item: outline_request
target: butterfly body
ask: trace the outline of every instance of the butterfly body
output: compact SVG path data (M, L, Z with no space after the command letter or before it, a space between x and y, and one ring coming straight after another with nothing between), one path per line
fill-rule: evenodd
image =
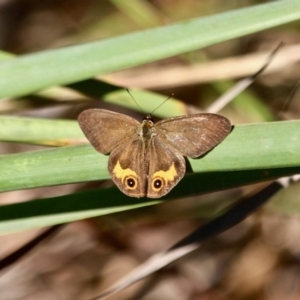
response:
M122 192L129 196L140 197L159 198L168 193L183 177L186 169L184 156L192 157L198 157L211 149L223 140L230 133L231 123L224 117L213 114L199 114L170 118L154 123L149 114L141 123L129 116L102 109L89 109L81 113L78 119L80 127L90 142L96 150L104 154L110 153L108 164L108 170L113 180Z

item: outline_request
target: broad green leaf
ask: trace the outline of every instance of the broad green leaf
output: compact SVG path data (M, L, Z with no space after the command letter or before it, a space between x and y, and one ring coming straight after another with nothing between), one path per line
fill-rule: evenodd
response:
M230 135L219 145L202 158L198 159L189 159L193 172L207 172L230 171L295 167L300 166L300 137L299 133L300 125L300 121L288 121L284 122L275 122L235 126ZM110 178L107 171L107 164L108 156L101 155L90 145L77 145L51 149L0 156L0 191L4 191L78 182Z

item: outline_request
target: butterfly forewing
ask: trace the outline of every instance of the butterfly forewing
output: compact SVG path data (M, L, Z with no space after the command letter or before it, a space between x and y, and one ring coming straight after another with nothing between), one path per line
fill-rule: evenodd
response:
M166 119L161 121L156 124L156 128L158 135L163 136L166 141L185 156L192 157L198 157L210 150L218 144L230 133L231 127L229 120L222 116L214 114L207 114L197 114L189 116L182 116Z
M109 153L120 144L124 144L129 140L136 134L136 129L139 125L138 121L128 116L110 111L102 109L89 109L84 111L79 115L78 120L80 126L83 132L89 141L93 146L96 150L104 154Z

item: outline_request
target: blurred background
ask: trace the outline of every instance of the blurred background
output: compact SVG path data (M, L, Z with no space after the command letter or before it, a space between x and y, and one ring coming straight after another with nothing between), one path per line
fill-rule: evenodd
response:
M223 199L236 199L265 186L263 184L175 201L155 206L82 221L66 225L56 236L48 240L19 262L0 274L0 300L32 299L83 300L91 298L152 255L165 250L196 228L216 211L217 206L221 211ZM295 183L290 188L280 192L269 204L237 226L208 242L200 249L111 298L116 299L212 300L227 299L300 299L300 227L299 216L293 208L300 200L300 184ZM145 29L267 2L256 0L223 1L167 0L102 1L98 0L0 0L0 48L12 54L19 55L107 38ZM205 110L215 99L229 89L239 77L254 73L248 55L263 52L271 53L280 42L284 42L286 48L292 45L300 48L300 21L175 57L105 76L103 79L120 86L137 87L168 95L175 93L176 98ZM294 119L298 119L300 114L299 95L297 89L288 106L282 109L300 78L298 49L292 58L294 63L287 64L273 74L259 76L254 84L220 112L236 124ZM28 116L75 119L85 104L72 102L60 104L49 102L39 103L29 96L13 104L0 102L0 113ZM61 195L96 186L100 183L70 185L4 193L0 195L0 203L4 204ZM34 230L0 237L0 256L4 257L34 237L41 230ZM0 154L39 149L43 147L0 143Z

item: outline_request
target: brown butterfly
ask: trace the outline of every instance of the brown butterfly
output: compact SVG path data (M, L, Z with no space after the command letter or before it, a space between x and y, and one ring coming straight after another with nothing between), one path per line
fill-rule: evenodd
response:
M103 154L110 153L108 164L108 170L112 179L121 191L129 196L138 197L160 198L168 193L184 176L186 168L184 156L194 158L202 155L217 145L230 133L231 127L230 121L224 117L216 114L202 113L191 115L174 117L162 120L155 124L149 114L141 123L134 119L125 115L102 109L89 109L82 112L79 116L78 121L83 132L95 149Z

